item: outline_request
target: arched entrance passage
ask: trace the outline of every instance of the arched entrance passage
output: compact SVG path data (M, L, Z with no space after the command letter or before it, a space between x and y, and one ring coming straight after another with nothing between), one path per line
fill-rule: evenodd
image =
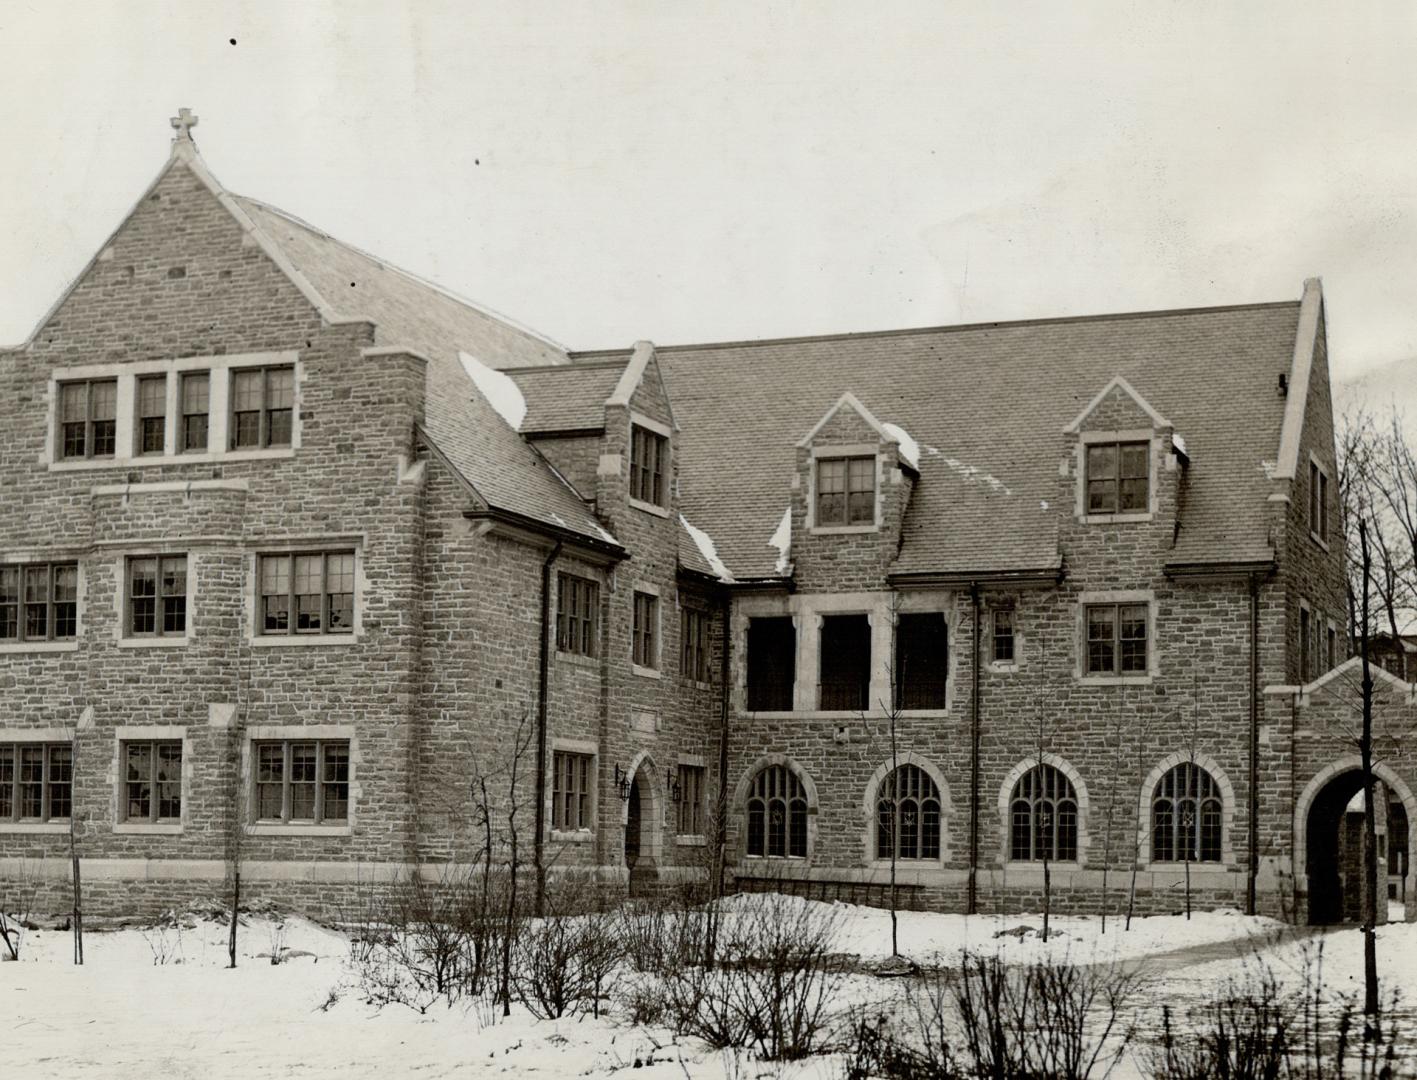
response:
M1295 872L1306 891L1308 923L1318 925L1354 921L1361 917L1362 879L1362 773L1356 754L1327 767L1309 782L1295 805ZM1417 804L1409 787L1389 766L1375 763L1375 793L1380 834L1378 856L1378 920L1386 921L1389 888L1384 840L1393 826L1409 830L1400 845L1407 850L1412 844L1410 829L1417 820ZM1411 897L1410 883L1402 881L1392 890L1401 896ZM1404 812L1389 819L1388 807L1396 801Z
M630 782L625 805L624 828L624 862L629 874L629 892L632 897L652 894L658 885L663 815L659 791L655 783L657 772L648 754L640 753L630 767Z

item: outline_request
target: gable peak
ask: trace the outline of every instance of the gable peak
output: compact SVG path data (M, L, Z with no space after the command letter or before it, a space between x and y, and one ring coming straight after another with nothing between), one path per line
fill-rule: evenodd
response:
M1090 415L1115 391L1119 391L1127 396L1151 419L1153 426L1159 429L1173 427L1170 421L1161 415L1121 374L1115 376L1098 392L1071 423L1064 427L1063 434L1077 434Z
M871 411L858 400L850 391L843 393L810 430L797 444L801 448L809 447L817 435L843 407L849 408L858 414L879 436L882 442L893 442L897 441L884 427Z

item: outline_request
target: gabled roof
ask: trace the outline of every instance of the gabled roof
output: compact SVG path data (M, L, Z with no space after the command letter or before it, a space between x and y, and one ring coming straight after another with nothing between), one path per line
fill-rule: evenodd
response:
M801 439L795 444L800 448L809 447L818 434L843 407L853 410L868 426L876 432L881 441L896 441L883 427L881 422L849 391L842 394Z
M578 496L502 418L475 387L459 357L464 351L489 367L565 364L567 355L556 343L335 239L289 214L251 199L236 197L234 203L324 301L323 311L338 311L343 319L357 318L374 323L377 344L410 348L428 358L425 428L428 438L488 508L504 510L558 530L588 537L597 544L614 543Z
M1266 498L1272 488L1265 470L1276 458L1286 402L1276 391L1276 376L1291 368L1300 304L1283 303L703 345L657 347L656 353L682 428L676 438L682 512L714 539L720 556L738 581L774 577L779 553L769 543L779 525L795 465L796 443L845 391L870 404L879 421L905 430L919 443L920 475L903 526L895 573L1021 573L1059 566L1057 521L1072 508L1059 506L1059 462L1064 452L1063 428L1116 376L1185 432L1190 459L1181 532L1172 559L1197 562L1271 558ZM575 361L602 359L605 354L585 353Z
M1100 390L1071 423L1064 428L1064 434L1074 434L1080 431L1084 423L1111 393L1114 389L1118 389L1130 398L1150 419L1154 427L1158 429L1172 427L1171 422L1159 414L1121 375L1117 375Z
M567 365L503 369L520 387L526 401L527 413L519 427L524 436L542 433L604 429L606 401L614 391L628 363L627 357L602 361Z

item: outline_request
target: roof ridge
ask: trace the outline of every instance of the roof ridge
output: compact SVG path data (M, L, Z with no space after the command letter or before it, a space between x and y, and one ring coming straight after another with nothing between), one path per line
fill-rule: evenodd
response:
M481 315L497 320L512 329L568 355L570 350L562 343L520 321L486 305L460 294L436 281L399 266L358 246L343 240L288 211L250 196L232 195L234 199L259 207L350 251L386 270L396 273Z
M513 375L565 372L566 373L590 370L607 370L624 366L629 360L628 356L621 359L612 360L610 359L575 363L548 365L524 365L497 369L506 374Z
M656 352L700 351L754 346L867 339L1045 325L1129 320L1199 315L1238 311L1279 309L1289 307L1298 308L1301 301L1271 301L1230 305L1148 310L1012 320L994 320L962 324L949 324L870 331L857 331L770 338L755 338L712 342L656 345ZM616 355L627 350L618 349L572 350L567 354L574 364L593 357Z

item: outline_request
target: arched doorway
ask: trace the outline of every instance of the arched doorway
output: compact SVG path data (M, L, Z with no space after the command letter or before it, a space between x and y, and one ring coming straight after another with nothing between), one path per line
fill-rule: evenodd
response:
M658 886L662 815L658 792L654 785L655 768L648 756L641 753L630 769L631 776L625 806L623 855L629 876L629 896L634 897L651 895Z
M1365 880L1363 849L1364 813L1363 775L1360 769L1350 768L1335 772L1313 793L1308 806L1303 839L1305 847L1308 921L1312 926L1361 921ZM1377 842L1377 921L1387 922L1388 896L1387 846L1389 835L1389 806L1393 798L1387 785L1377 778L1374 789Z

